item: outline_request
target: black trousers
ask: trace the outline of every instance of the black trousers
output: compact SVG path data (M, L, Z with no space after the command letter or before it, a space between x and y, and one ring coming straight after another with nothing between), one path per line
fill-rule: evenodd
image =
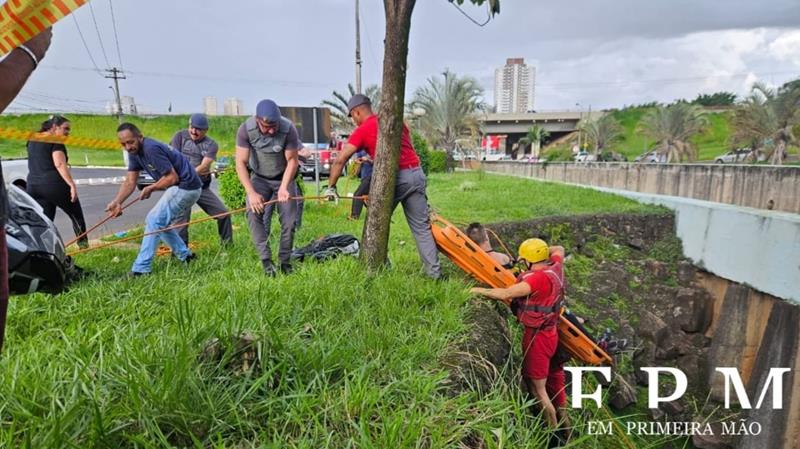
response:
M362 178L360 184L354 194L354 196L358 196L367 195L369 192L371 181L371 176L367 176L369 177ZM364 207L365 203L362 199L355 199L352 201L351 216L353 218L359 218L363 207Z
M77 236L86 232L86 225L81 205L79 199L74 203L70 201L70 191L69 186L64 183L60 184L28 184L27 189L28 194L32 197L42 206L44 213L51 221L55 219L56 208L59 208L68 215L71 221L75 235ZM88 236L83 236L78 242L79 247L88 247Z

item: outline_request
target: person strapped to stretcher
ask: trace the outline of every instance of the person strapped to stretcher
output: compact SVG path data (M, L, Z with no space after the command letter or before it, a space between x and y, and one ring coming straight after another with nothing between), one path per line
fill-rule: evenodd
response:
M566 410L565 377L563 366L555 357L558 344L557 326L564 299L564 276L563 272L564 248L560 246L549 246L542 239L528 239L519 246L518 258L525 268L524 272L518 276L517 283L507 288L472 288L471 292L509 304L520 322L525 327L522 340L523 358L523 377L530 393L539 401L548 425L555 429L561 425L569 429L569 420Z

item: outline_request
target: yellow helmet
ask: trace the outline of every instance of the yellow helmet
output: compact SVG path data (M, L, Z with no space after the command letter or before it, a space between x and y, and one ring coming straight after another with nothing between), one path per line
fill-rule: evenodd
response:
M525 259L527 262L532 264L544 261L549 259L549 248L546 242L537 238L532 239L527 239L519 246L518 253L520 259Z

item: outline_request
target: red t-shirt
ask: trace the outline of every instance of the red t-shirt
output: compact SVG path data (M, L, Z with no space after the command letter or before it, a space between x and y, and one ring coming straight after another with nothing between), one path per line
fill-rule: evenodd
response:
M546 275L543 270L537 270L524 273L520 276L522 281L527 283L530 286L533 297L536 303L541 303L549 294L553 288L551 278ZM551 265L546 269L554 272L559 279L563 282L563 260L561 256L555 254L550 256Z
M377 144L378 134L378 120L376 115L372 115L365 120L359 127L355 129L348 139L348 143L354 146L358 149L364 149L374 161ZM399 159L399 169L415 168L419 166L420 162L411 142L410 134L408 129L404 123L401 140L401 147Z
M544 269L525 273L520 276L522 282L526 282L531 287L531 299L535 304L544 306L548 304L551 295L556 294L553 290L555 288L563 287L563 259L560 255L552 254L550 258L551 265L546 270L553 271L561 282L562 286L554 286L550 277L544 273Z

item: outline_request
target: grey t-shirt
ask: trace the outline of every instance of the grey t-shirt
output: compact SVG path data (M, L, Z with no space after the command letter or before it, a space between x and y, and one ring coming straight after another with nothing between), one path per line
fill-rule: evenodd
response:
M182 130L175 134L171 140L170 145L188 157L192 163L199 164L205 156L216 161L218 149L218 145L216 141L207 136L196 142L192 140L191 136L187 130Z
M186 156L192 166L196 167L202 163L203 158L207 157L216 161L218 150L218 145L215 140L207 136L196 142L192 140L191 136L187 130L182 130L175 134L169 145ZM211 179L210 175L200 176L204 183L208 183Z
M304 147L300 141L299 134L294 124L291 124L286 140L285 149L288 150L299 150ZM240 147L247 148L252 151L253 149L252 145L250 144L245 124L243 123L238 129L236 137L236 145Z

